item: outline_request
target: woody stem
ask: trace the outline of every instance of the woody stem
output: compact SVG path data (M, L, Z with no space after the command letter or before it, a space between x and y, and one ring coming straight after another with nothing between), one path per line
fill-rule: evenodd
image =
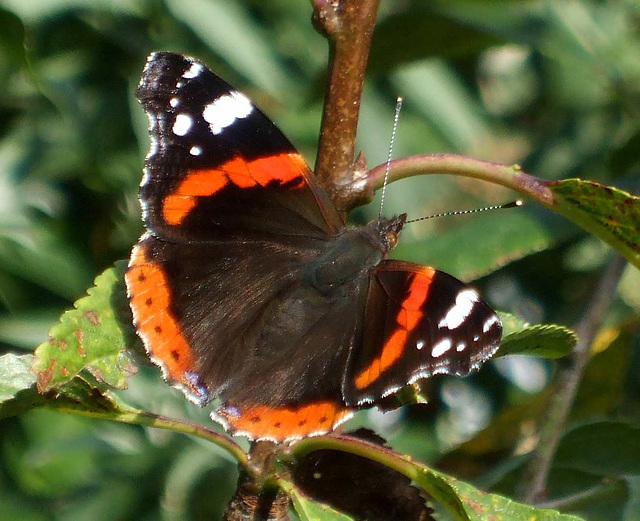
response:
M313 0L315 25L329 40L329 71L322 123L320 132L315 174L339 210L348 210L352 205L349 200L355 196L346 188L351 180L355 153L355 143L359 111L368 56L379 4L379 0Z

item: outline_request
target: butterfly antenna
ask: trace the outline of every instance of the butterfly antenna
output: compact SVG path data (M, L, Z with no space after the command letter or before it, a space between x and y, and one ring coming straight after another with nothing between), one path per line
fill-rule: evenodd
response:
M405 224L417 222L433 218L441 217L458 215L462 215L481 212L485 211L510 208L519 207L523 206L523 200L516 200L505 204L467 210L447 212L427 216L409 220L407 220Z
M379 214L378 219L378 223L381 221L385 196L386 188L387 187L393 148L398 124L399 116L402 105L402 98L398 96L396 103L393 127L386 163L385 174L382 188Z

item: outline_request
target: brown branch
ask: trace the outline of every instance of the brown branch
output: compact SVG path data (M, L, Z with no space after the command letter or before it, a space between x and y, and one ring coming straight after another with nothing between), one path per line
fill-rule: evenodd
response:
M546 483L559 442L564 430L588 360L591 346L614 296L620 278L626 263L623 257L617 255L604 272L576 330L579 339L569 361L569 366L562 371L557 380L556 389L549 407L547 417L543 425L535 452L523 474L520 485L521 495L525 502L533 503L544 499Z
M323 116L319 140L315 174L339 210L345 211L358 204L353 202L362 198L353 182L356 133L362 92L371 39L380 0L312 0L314 7L314 21L317 28L328 38L330 47L329 71Z

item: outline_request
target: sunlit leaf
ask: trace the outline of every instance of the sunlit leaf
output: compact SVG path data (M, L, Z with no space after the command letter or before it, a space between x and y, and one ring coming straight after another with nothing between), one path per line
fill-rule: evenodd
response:
M131 320L126 301L123 279L125 267L125 263L121 262L114 268L107 270L96 278L95 286L88 291L88 296L79 299L75 304L75 308L66 312L61 318L60 323L51 328L49 341L42 344L35 350L36 360L33 367L38 379L38 387L41 392L58 387L68 382L84 369L89 370L97 379L115 387L124 387L130 374L133 370L126 353L133 342Z
M618 189L593 182L576 179L568 179L551 183L550 188L555 196L555 205L565 215L588 231L604 240L636 266L640 268L640 198Z
M574 332L562 326L549 324L542 324L538 325L533 325L504 336L499 349L495 356L504 356L517 354L535 356L552 359L564 357L570 354L577 341L577 338Z
M33 355L22 355L20 356L10 353L0 356L0 403L13 398L21 391L28 389L35 384L35 376L30 370L33 359Z

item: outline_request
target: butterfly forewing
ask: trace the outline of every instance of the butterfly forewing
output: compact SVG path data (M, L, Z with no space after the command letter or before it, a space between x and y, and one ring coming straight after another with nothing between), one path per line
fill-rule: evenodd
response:
M212 72L200 61L177 54L163 52L150 55L136 94L150 120L150 149L146 159L140 193L146 225L158 236L175 241L186 241L216 239L245 233L249 235L272 233L320 236L335 232L342 226L335 210L328 202L323 192L316 187L314 178L304 160L281 132L245 95L235 90Z

